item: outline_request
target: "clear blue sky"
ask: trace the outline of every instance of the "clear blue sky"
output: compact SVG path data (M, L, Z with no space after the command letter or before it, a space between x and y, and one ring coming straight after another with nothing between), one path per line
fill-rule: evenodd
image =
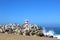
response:
M41 24L48 23L46 24L53 23L53 24L56 23L56 24L60 23L60 0L0 0L0 23L23 23L25 19L28 19L30 23L43 23Z

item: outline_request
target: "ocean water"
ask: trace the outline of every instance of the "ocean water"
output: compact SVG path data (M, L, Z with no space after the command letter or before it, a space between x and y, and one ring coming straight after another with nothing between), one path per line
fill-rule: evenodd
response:
M60 27L43 27L43 31L44 35L52 36L58 39L60 39Z
M45 27L46 31L48 31L50 30L54 31L55 34L60 34L60 27Z

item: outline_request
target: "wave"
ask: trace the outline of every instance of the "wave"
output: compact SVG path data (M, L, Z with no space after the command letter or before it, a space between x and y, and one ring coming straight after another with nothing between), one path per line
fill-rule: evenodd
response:
M60 35L56 34L54 34L56 33L52 30L47 31L43 26L43 34L49 36L53 36L55 38L60 39Z

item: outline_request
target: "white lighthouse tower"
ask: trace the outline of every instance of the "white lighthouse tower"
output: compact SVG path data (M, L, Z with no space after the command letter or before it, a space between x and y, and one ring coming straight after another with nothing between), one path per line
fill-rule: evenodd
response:
M28 26L28 20L26 20L28 19L24 20L24 28L27 28Z
M28 20L26 19L24 23L26 24L24 25L28 25Z

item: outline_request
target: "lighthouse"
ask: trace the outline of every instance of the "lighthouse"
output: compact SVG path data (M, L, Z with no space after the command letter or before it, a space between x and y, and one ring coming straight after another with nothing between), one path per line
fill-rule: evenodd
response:
M27 28L28 28L28 20L26 20L28 19L24 20L24 26L22 27Z
M24 23L26 25L28 25L28 20L26 19Z

